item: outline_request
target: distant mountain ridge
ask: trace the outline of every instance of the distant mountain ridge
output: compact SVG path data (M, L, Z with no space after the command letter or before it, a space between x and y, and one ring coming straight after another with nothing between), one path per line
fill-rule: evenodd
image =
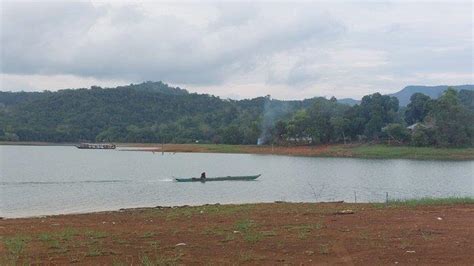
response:
M185 89L181 89L180 87L171 87L167 84L162 82L162 81L155 82L151 81L147 81L139 84L132 84L124 86L120 86L115 89L131 89L145 91L150 92L161 93L169 95L186 95L190 93Z
M165 83L161 81L155 82L147 81L139 84L133 84L115 87L116 88L103 88L99 86L91 86L90 90L112 89L117 91L132 90L139 92L156 94L155 93L168 95L173 96L181 96L190 94L186 89L182 89L178 87L172 87ZM88 90L87 88L79 88L77 89L63 89L56 92L46 90L42 92L28 92L22 91L18 92L0 91L0 107L5 106L10 106L20 104L37 100L45 98L53 95L57 93L70 93L71 91Z
M337 102L343 104L345 104L351 106L355 105L360 103L360 100L356 100L351 98L341 98L343 99L338 99Z
M398 98L400 106L407 106L410 102L410 97L415 93L422 93L429 96L433 99L438 98L449 87L451 87L458 91L463 90L474 90L474 85L469 84L465 85L442 85L434 86L410 85L397 92L388 95ZM121 90L128 89L146 92L160 93L168 95L181 96L190 94L186 89L182 89L178 87L172 87L161 81L155 82L148 81L138 84L132 84L123 86L119 86L113 89ZM7 106L16 104L27 101L36 100L50 95L55 92L46 91L42 92L15 92L15 93L0 91L0 105ZM356 104L360 104L360 101L352 98L343 98L336 100L340 103L352 106ZM102 89L100 86L92 86L91 89ZM66 91L71 89L61 90Z
M410 102L410 97L415 93L422 93L429 96L433 99L437 99L448 87L451 87L458 91L463 90L474 90L474 85L464 85L450 86L446 85L434 86L422 86L412 85L404 88L401 91L388 95L396 97L399 99L400 106L407 106Z
M387 95L392 96L398 98L400 106L407 106L410 102L410 97L415 93L422 93L429 96L433 99L437 99L447 88L451 87L458 91L463 90L474 90L474 85L456 85L452 86L448 85L430 86L410 85L395 93L389 94ZM344 98L337 101L342 104L346 104L352 106L360 103L360 100L349 98Z

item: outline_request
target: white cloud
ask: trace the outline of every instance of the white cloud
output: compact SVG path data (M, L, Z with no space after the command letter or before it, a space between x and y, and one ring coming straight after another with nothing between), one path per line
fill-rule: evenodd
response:
M18 91L16 90L31 91L54 90L73 88L90 88L91 86L98 85L105 87L114 87L126 84L129 82L125 80L116 80L118 79L110 80L98 79L91 77L83 77L71 75L44 75L34 74L28 75L6 74L0 74L0 85L3 91Z

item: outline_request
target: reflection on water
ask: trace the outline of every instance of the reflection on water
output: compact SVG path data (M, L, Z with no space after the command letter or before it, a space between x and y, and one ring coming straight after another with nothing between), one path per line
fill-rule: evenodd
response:
M445 161L379 160L332 158L317 158L240 154L157 153L110 150L80 150L73 147L50 146L46 147L22 146L0 146L0 216L13 217L105 210L143 206L226 203L272 202L277 200L292 201L330 201L341 200L353 202L355 192L358 202L371 202L384 201L386 191L391 198L409 198L427 196L437 197L454 196L474 196L474 161L459 162ZM199 176L204 170L208 176L245 175L262 174L255 182L202 182L182 183L173 182L173 177Z

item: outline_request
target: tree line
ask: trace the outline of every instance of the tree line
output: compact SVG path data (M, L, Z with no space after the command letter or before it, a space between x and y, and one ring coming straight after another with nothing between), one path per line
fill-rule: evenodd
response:
M223 99L211 95L191 93L183 89L171 87L161 82L147 82L109 89L97 87L87 89L70 89L53 92L0 92L0 141L100 142L189 143L193 142L237 144L255 144L259 141L266 144L289 145L384 141L399 144L426 146L472 146L474 142L474 116L473 91L463 90L459 92L449 89L439 98L434 100L424 94L413 94L407 107L400 108L397 98L377 93L363 97L361 103L353 106L338 103L336 98L327 99L319 97L300 101L281 101L272 99L268 96L242 100Z
M397 144L403 144L421 146L440 146L444 147L453 146L458 147L474 145L474 91L466 90L457 91L452 89L447 89L439 99L432 99L428 96L420 93L413 94L407 107L400 108L397 98L377 93L363 97L361 103L351 107L338 104L335 98L328 100L322 98L318 99L310 108L297 111L290 120L279 120L272 129L272 142L280 144L294 143L299 144L319 144L353 142L382 141Z

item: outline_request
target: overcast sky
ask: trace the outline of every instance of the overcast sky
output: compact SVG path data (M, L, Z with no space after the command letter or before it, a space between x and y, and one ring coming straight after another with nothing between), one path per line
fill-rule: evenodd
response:
M276 99L299 99L317 96L360 97L373 92L390 93L409 85L438 85L473 84L473 5L471 1L419 2L396 1L384 2L262 2L256 3L244 2L198 3L194 2L164 3L140 2L91 2L1 1L1 91L36 90L87 87L98 85L106 87L159 80L196 92L203 92L231 98L246 98L270 94Z

